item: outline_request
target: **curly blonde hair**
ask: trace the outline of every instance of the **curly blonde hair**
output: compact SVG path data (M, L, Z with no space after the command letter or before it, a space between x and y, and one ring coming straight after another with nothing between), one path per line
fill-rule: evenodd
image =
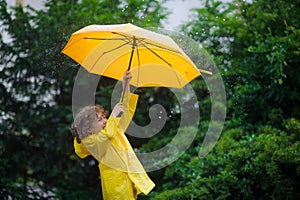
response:
M96 113L100 114L101 116L106 115L107 115L107 113L101 105L97 105L93 106L84 106L76 116L70 130L72 134L75 138L78 143L82 143L80 141L89 135L96 133L96 131L93 127L97 122L97 115Z

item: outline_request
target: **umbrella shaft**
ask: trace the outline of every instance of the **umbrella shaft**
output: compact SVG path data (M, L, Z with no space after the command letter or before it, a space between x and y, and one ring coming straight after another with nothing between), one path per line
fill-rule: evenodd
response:
M127 71L130 71L132 60L134 52L136 45L136 39L134 36L133 39L132 49L129 62ZM127 84L127 79L125 79L124 82L123 92L122 95L121 102L123 102L124 96L126 90Z
M129 71L131 66L133 56L136 45L136 39L137 38L133 37L133 41L131 54L128 67L127 71Z

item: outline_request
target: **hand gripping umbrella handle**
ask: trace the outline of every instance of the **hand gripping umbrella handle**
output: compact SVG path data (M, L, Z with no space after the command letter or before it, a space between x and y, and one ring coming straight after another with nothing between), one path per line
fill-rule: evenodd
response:
M124 80L124 84L125 84L123 88L122 95L120 102L123 103L125 93L127 85L127 79ZM123 113L124 112L122 112L118 114L117 117L121 117Z
M136 45L136 39L133 35L133 40L132 49L129 62L127 71L130 71L132 61L134 52ZM121 101L119 102L123 103L125 92L127 88L127 81L129 80L125 79L123 84L124 84L123 90L122 93ZM120 116L124 113L121 113L117 116L120 117L122 117Z
M127 88L127 79L124 80L124 85L122 93L121 101L119 102L123 103L125 92Z

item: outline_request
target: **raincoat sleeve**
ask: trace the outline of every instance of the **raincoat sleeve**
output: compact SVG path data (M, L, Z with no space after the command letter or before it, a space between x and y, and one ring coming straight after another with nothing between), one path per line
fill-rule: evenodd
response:
M84 158L88 156L89 155L91 154L89 152L83 144L82 142L80 143L77 142L75 138L73 144L75 151L75 152L80 158Z
M92 152L93 156L94 154L95 153L90 151L96 151L99 155L100 151L100 150L97 149L103 149L103 146L105 146L105 142L110 138L114 136L116 132L117 126L120 120L119 118L111 117L109 117L108 121L107 121L105 129L96 134L91 135L86 138L83 139L81 143L78 143L75 138L74 141L74 146L75 152L80 158L84 158L91 154Z
M90 135L83 139L82 142L84 145L88 150L91 155L100 162L106 151L108 147L110 138L114 137L116 133L118 124L119 124L120 118L118 118L110 116L106 124L105 128L98 133Z
M120 118L110 116L106 123L106 125L104 129L97 134L101 135L99 136L102 137L101 134L106 136L108 138L112 138L116 133L117 127L120 121Z
M124 107L124 112L120 120L119 127L121 132L125 132L131 121L135 112L138 100L138 95L132 93L126 92L124 95L124 99L123 103Z

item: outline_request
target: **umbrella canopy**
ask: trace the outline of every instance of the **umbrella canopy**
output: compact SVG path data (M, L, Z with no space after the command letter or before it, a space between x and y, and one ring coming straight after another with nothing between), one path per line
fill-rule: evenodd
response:
M187 55L183 51L170 37L147 30L128 23L129 24L103 25L91 25L83 28L72 34L68 42L62 51L65 54L70 57L84 67L88 72L105 76L118 80L122 80L123 74L129 69L132 74L131 84L137 87L166 87L181 88L201 74Z

